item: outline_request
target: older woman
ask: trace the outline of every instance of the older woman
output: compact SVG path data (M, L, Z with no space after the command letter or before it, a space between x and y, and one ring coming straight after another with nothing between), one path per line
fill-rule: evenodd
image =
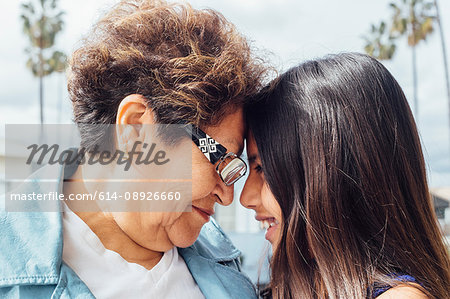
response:
M240 169L229 178L217 167L219 163L244 166L237 159L243 148L244 124L241 106L247 97L257 92L266 69L252 55L245 40L224 17L212 10L194 10L190 6L143 0L130 2L122 1L98 22L71 59L68 86L73 105L75 122L79 124L82 146L89 150L96 144L105 144L112 138L89 124L142 125L160 123L175 124L180 123L194 125L195 133L192 142L192 212L176 213L131 213L80 212L63 203L63 213L1 213L0 291L1 297L50 298L68 297L131 298L254 298L255 294L252 284L240 271L238 252L210 216L214 211L214 204L229 205L233 199L233 184L246 170ZM61 171L54 191L60 191L67 195L85 193L89 187L83 183L89 171L81 166ZM201 136L214 141L219 153L203 152L197 147ZM44 189L39 183L39 175L35 175L36 180L21 187L25 190L39 192ZM64 177L76 183L72 185L62 181Z

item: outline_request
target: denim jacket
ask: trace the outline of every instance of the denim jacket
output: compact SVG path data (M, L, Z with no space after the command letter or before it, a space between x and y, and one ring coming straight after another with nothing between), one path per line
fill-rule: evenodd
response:
M63 239L62 214L58 212L6 212L2 210L0 214L0 298L95 298L86 285L69 266L62 261ZM198 239L192 246L178 249L193 277L205 297L217 299L224 298L257 298L253 284L241 271L239 260L240 253L233 245L215 221L211 217L211 221L204 225ZM43 168L28 179L17 191L25 194L35 192L62 191L62 168L57 170L52 166L46 169L52 168L55 173L55 183L43 185L38 181ZM1 197L0 202L5 200ZM58 201L54 204L60 205Z

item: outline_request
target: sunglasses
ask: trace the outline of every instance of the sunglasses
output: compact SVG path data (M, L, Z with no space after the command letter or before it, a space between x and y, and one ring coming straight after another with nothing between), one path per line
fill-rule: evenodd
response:
M223 145L219 143L199 128L192 125L192 133L187 126L185 128L187 132L192 134L192 140L205 156L213 165L217 165L215 169L219 176L226 186L231 186L242 177L246 174L247 168L246 163L233 152L229 152Z

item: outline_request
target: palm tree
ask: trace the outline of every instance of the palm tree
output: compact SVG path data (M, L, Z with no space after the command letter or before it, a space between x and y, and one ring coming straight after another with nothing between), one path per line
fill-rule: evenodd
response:
M66 57L62 52L57 51L49 53L54 45L57 34L61 32L64 23L62 19L64 12L57 9L57 0L41 0L33 2L32 1L22 5L22 13L21 17L23 24L23 30L29 39L30 45L26 48L26 52L29 56L26 66L30 69L34 76L39 78L40 123L44 123L43 106L43 78L48 75L56 71L64 71L61 65L65 65Z
M450 77L449 73L448 66L446 47L443 29L441 22L440 12L438 2L437 0L434 0L434 4L436 9L436 21L438 25L440 34L442 53L443 51L443 58L445 77L445 82L446 86L448 103L449 107L449 129L450 127Z
M417 73L417 68L416 47L421 41L425 41L428 36L432 33L434 29L433 27L435 18L435 7L433 2L426 0L401 0L398 5L395 3L391 3L390 6L393 10L393 14L391 30L391 36L396 37L406 36L408 44L412 50L413 82L413 95L415 116L418 118L418 99L417 90L418 86Z
M418 119L418 99L417 90L418 86L417 73L417 68L416 47L420 42L425 41L428 36L433 32L433 26L436 18L434 8L434 3L429 0L399 0L390 4L393 14L389 30L386 29L383 21L379 27L379 39L370 39L366 38L367 43L365 49L368 54L380 59L392 59L396 50L395 41L406 35L408 44L412 50L413 84L413 96L415 117ZM377 27L372 24L372 35Z

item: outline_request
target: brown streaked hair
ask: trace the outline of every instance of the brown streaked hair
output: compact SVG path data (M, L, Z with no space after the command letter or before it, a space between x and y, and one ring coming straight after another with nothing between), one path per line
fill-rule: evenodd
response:
M414 277L419 283L413 285L432 298L447 298L450 293L450 265L449 256L433 208L428 188L425 165L418 133L413 117L402 89L384 66L373 58L360 54L344 53L302 63L280 76L271 87L264 90L246 110L247 121L256 141L265 178L282 211L281 238L271 261L271 280L267 295L277 299L296 298L370 298L374 286L394 286L405 282L393 279L393 274L407 274Z
M83 124L114 124L118 107L123 98L131 94L141 94L146 98L159 123L176 123L181 120L198 126L213 125L219 122L223 116L242 104L250 96L259 91L267 70L263 62L252 54L249 44L221 14L213 10L195 10L188 4L172 4L156 0L137 0L133 1L121 1L95 25L90 33L71 57L68 80L68 89L73 105L75 123L79 124L83 146L88 149L94 143L107 142L107 137L102 135L101 130L93 131L91 126Z

